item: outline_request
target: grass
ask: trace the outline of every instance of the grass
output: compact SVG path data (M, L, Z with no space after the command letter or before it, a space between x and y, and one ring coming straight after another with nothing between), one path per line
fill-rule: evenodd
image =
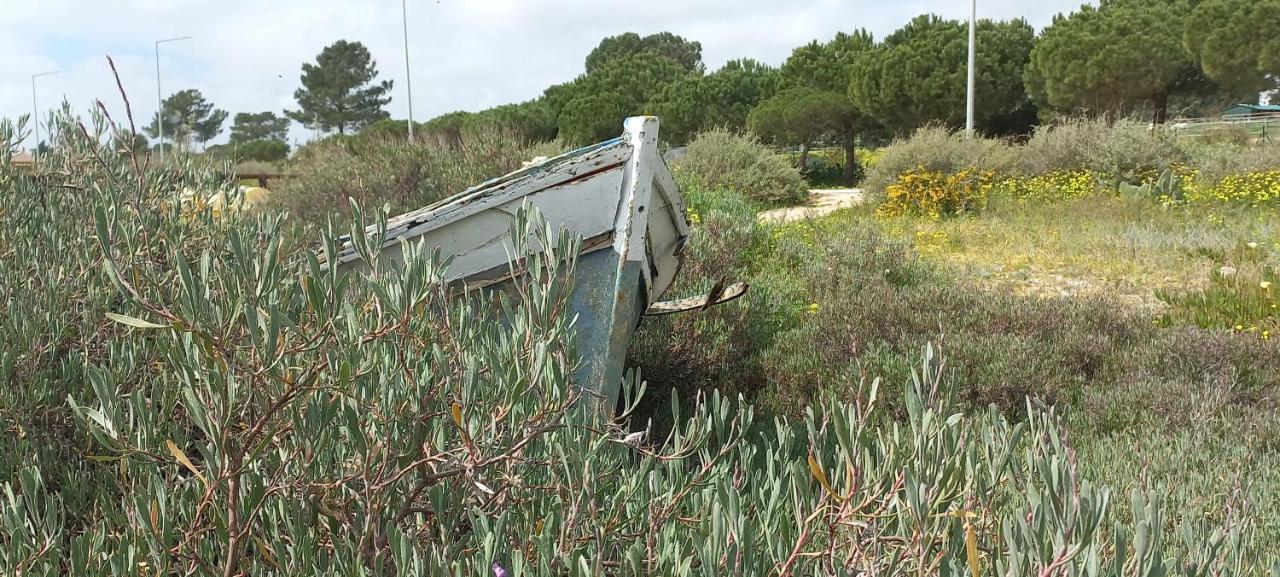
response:
M633 343L632 357L650 381L656 405L667 391L686 397L711 387L743 393L771 412L794 415L827 397L859 402L867 380L878 377L892 383L910 376L919 349L932 341L944 353L948 382L971 411L991 403L1012 417L1026 413L1028 396L1055 404L1064 412L1082 469L1111 485L1128 516L1127 494L1133 489L1153 489L1176 511L1170 525L1251 518L1246 547L1259 553L1280 546L1280 505L1272 497L1280 486L1280 418L1275 417L1280 401L1280 346L1250 333L1201 327L1161 313L1170 307L1155 291L1193 292L1209 287L1214 273L1227 266L1246 276L1277 264L1280 217L1268 209L1234 205L1166 207L1150 199L1097 194L1053 202L995 199L978 214L942 219L921 216L883 217L873 205L847 209L816 220L779 226L759 224L752 215L760 207L729 191L711 191L686 186L688 202L699 223L677 297L706 290L707 280L724 276L749 282L753 288L745 299L704 313L647 322Z
M1049 203L1030 200L995 201L982 216L950 219L910 218L881 220L862 215L864 221L876 223L887 235L910 242L923 257L944 266L958 276L988 287L1029 295L1110 295L1126 303L1159 309L1162 305L1154 290L1183 291L1207 288L1213 273L1222 267L1247 268L1273 266L1280 262L1280 213L1243 207L1222 206L1208 210L1165 208L1148 200L1098 195ZM1257 251L1271 256L1245 263L1231 254L1249 243L1258 243Z

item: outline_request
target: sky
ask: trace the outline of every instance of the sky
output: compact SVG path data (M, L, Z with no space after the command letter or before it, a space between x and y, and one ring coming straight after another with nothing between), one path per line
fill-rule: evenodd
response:
M292 109L302 63L312 61L323 47L339 39L363 42L371 50L381 77L395 82L388 110L394 119L409 116L401 0L0 0L0 37L6 40L0 59L0 117L13 118L32 111L32 74L56 70L60 73L36 79L36 96L41 109L50 109L65 101L82 114L99 99L116 120L126 122L125 107L105 57L113 58L138 127L149 122L157 109L155 40L192 35L192 39L160 44L160 85L164 95L195 87L217 106L232 113ZM643 35L666 30L700 42L708 72L733 59L747 57L778 66L796 46L862 27L881 38L921 13L935 13L949 19L968 19L968 2L959 0L653 0L620 2L611 0L406 0L413 115L418 122L454 110L476 110L537 97L545 87L582 74L584 58L603 37L630 31ZM978 18L1008 19L1022 16L1039 30L1056 14L1075 10L1082 0L978 0ZM299 143L312 137L311 132L295 123L289 137ZM225 141L231 119L214 142Z

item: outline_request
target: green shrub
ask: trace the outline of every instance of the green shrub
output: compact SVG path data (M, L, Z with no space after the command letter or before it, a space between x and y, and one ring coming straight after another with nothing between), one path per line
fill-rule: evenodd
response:
M324 141L307 146L296 155L290 169L296 176L273 194L272 201L276 206L308 221L322 222L332 214L346 212L349 208L348 197L372 207L388 202L393 212L398 213L420 208L486 180L518 168L531 157L529 151L512 132L494 128L484 128L473 132L465 131L460 144L426 137L413 141L386 135Z
M1049 125L1039 126L1027 143L1018 149L1016 170L1023 176L1032 176L1058 171L1086 171L1108 176L1118 182L1141 183L1152 178L1163 170L1186 163L1188 158L1172 131L1150 128L1147 124L1126 120L1110 123L1102 119L1076 118Z
M845 163L843 151L832 149L826 149L818 151L811 152L808 158L807 165L801 172L809 186L826 188L856 186L865 178L865 169L857 160L856 156L851 180L847 179L845 173Z
M277 140L256 140L239 144L234 147L234 153L239 159L264 162L277 162L285 160L288 156L290 148L287 143Z
M564 314L579 240L522 211L514 218L511 252L530 271L501 303L451 293L431 246L408 245L400 267L371 262L372 273L353 274L315 256L316 247L291 245L280 215L183 216L174 204L175 191L229 186L187 157L160 171L100 145L110 125L98 115L85 131L68 118L56 125L58 146L38 175L21 174L10 165L11 150L0 146L0 296L8 309L0 321L0 403L6 435L1 436L0 575L491 575L496 563L515 575L950 574L1041 575L1051 563L1069 575L1112 567L1126 575L1259 574L1269 549L1238 537L1254 520L1245 508L1213 518L1161 506L1155 492L1136 487L1128 514L1083 473L1057 411L1032 402L1019 423L990 408L963 414L933 350L907 353L912 374L890 381L861 381L842 392L854 402L821 401L795 419L758 419L752 406L712 394L671 408L678 435L646 439L643 425L588 409L571 372L577 361L573 319ZM812 289L859 298L876 286L920 291L937 285L870 240L854 251L810 237L825 231L765 238L747 229L737 237L745 252L818 246L844 255L826 272L812 253L800 253ZM1000 319L1008 333L1053 334L1065 317L1048 314L1024 323L1016 317ZM340 230L321 232L319 251L333 255ZM731 213L732 199L711 196L700 206ZM911 317L919 325L935 321L921 299ZM12 126L0 120L0 142L19 142ZM357 207L347 229L366 225ZM900 329L876 322L883 335Z
M1280 141L1267 141L1263 140L1246 146L1225 143L1194 145L1188 147L1191 168L1195 171L1194 178L1200 184L1212 187L1228 177L1275 171L1280 170Z
M883 200L876 213L890 218L908 215L921 215L935 218L977 213L985 203L994 174L971 168L962 169L949 175L919 167L899 175L898 179L886 187Z
M967 169L976 169L981 172L1004 173L1010 161L1009 147L999 141L978 137L967 139L962 135L941 127L933 126L919 129L909 137L896 140L887 148L882 150L868 170L863 186L873 196L882 198L887 188L907 172L920 170L951 175Z
M672 167L683 185L710 190L725 189L740 193L752 201L768 205L784 205L801 203L807 196L807 186L801 174L784 156L778 155L751 135L734 133L722 127L697 134L687 147L686 154Z
M1256 334L1266 341L1280 334L1280 295L1280 273L1271 269L1263 269L1260 274L1245 274L1234 271L1227 273L1216 271L1211 275L1210 285L1203 290L1188 292L1156 290L1157 297L1170 306L1170 310L1161 318L1165 324L1190 324L1204 328L1225 329Z

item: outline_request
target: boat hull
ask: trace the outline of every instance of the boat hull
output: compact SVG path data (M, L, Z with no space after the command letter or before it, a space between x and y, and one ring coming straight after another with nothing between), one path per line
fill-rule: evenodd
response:
M612 411L620 390L627 345L644 311L661 297L680 271L681 252L689 231L682 199L670 173L657 151L658 119L650 117L627 118L621 138L580 149L490 181L434 205L388 220L379 259L396 267L402 260L402 241L420 242L452 259L446 280L473 289L495 289L510 285L513 273L510 266L511 220L521 208L535 206L549 224L573 232L582 239L570 309L576 316L577 350L582 360L574 372L574 381L595 396L597 406ZM364 268L352 249L337 256L352 269ZM537 248L537 239L530 238L529 245Z

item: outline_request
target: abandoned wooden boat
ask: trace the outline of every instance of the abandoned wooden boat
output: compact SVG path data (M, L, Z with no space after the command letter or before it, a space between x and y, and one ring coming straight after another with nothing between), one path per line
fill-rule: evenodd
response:
M432 205L388 220L382 252L394 262L399 260L402 239L422 242L453 259L445 279L472 287L498 286L512 278L508 260L511 220L525 202L536 207L551 225L566 228L582 237L570 307L577 316L578 349L583 359L574 376L576 383L598 394L607 409L611 409L619 394L627 345L642 315L701 309L740 296L747 288L741 283L725 287L718 282L710 295L661 304L658 299L671 286L681 267L681 253L690 232L682 197L657 148L658 118L635 117L625 120L623 136L548 159L484 183ZM358 266L359 255L348 242L337 258L348 266Z

